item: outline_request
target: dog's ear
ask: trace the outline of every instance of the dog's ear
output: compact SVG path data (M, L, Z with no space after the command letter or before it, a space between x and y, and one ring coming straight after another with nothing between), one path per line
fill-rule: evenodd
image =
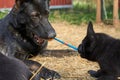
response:
M15 5L16 3L15 7L18 8L19 8L21 4L22 4L24 0L15 0Z
M91 37L95 37L95 32L94 31L92 22L90 21L88 25L87 31L87 35Z
M29 0L15 0L15 4L16 8L19 8L21 4L22 6L23 2L28 1Z

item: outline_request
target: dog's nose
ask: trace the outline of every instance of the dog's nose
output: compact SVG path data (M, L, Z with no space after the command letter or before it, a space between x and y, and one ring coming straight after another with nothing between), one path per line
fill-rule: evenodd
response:
M56 37L56 33L49 33L48 36L49 39L54 38Z

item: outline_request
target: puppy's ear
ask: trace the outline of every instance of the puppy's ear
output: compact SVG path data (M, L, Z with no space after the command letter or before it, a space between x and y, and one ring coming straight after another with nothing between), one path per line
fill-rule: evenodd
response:
M90 21L88 25L87 31L87 35L92 38L95 38L95 32L94 31L92 22Z
M87 34L93 34L91 35L95 34L93 27L93 25L91 21L90 21L88 25L87 32Z

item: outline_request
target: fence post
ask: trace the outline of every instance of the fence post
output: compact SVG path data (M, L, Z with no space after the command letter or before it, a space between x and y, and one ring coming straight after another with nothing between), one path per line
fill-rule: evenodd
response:
M96 21L97 23L101 23L101 0L97 0L97 3L96 8L97 6L96 11Z
M119 11L118 4L118 0L113 0L113 23L114 27L119 27L119 18L118 9Z

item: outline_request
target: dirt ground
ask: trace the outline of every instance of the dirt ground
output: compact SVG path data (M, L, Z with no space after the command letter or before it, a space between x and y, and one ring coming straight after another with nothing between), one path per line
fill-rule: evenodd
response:
M34 58L33 59L40 62L41 63L45 63L45 65L47 68L55 70L60 73L62 77L61 80L95 80L95 78L90 77L90 75L86 72L89 70L95 70L99 69L97 63L93 62L83 59L79 56L78 52L77 52L70 48L54 40L51 41L50 40L47 49L43 55L38 56ZM57 38L58 38L77 47L79 45L86 34L87 26L87 24L76 25L72 25L65 22L55 22L51 24L55 29L57 34ZM108 34L116 38L120 38L120 29L116 29L110 25L108 26L109 25L98 24L94 24L95 33L96 32L103 32Z

